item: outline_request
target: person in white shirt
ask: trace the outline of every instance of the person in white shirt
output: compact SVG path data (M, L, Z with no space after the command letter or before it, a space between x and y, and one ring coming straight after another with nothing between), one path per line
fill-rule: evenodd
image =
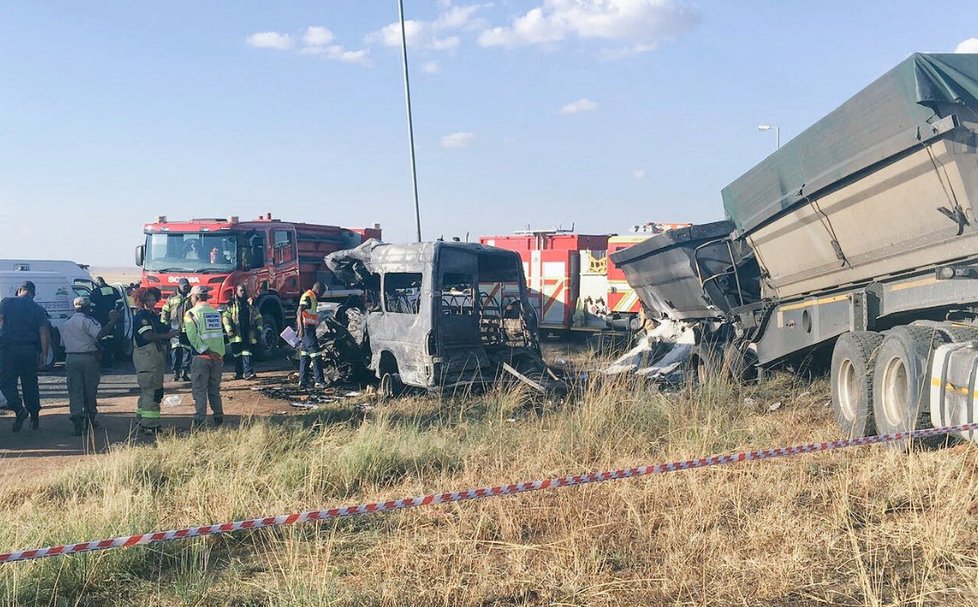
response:
M74 427L74 434L78 436L83 435L87 425L93 428L99 427L95 419L97 412L97 393L100 380L99 348L100 340L111 333L118 320L118 311L112 310L109 314L109 320L103 327L93 316L91 302L88 297L79 297L74 300L75 313L66 321L60 330L61 338L66 354L66 369L69 399L70 418Z

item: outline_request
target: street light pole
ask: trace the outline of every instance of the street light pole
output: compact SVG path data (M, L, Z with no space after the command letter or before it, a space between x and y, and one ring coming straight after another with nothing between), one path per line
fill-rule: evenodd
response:
M403 75L409 136L409 147L416 221L417 241L421 243L422 239L419 200L416 170L415 150L413 128L413 121L410 92L405 22L404 17L403 0L398 0L398 8L401 31Z
M773 125L759 125L758 128L759 131L765 131L774 130L776 134L776 149L780 149L780 127Z

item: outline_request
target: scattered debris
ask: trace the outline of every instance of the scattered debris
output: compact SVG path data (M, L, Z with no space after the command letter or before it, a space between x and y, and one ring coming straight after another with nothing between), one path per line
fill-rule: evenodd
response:
M519 372L508 364L504 362L502 365L502 369L515 377L520 381L542 394L546 394L546 388L539 383L532 380Z
M692 325L682 321L663 320L653 329L637 337L637 345L623 355L601 372L607 376L631 373L648 379L665 381L671 383L680 382L696 341L696 336Z
M297 408L309 410L313 410L318 409L319 405L315 404L299 402L289 402L290 406Z
M770 412L776 411L776 410L780 409L782 405L782 401L777 401L768 406L767 410Z
M748 406L752 406L756 405L756 401L754 398L750 397L746 397L743 399L743 403Z

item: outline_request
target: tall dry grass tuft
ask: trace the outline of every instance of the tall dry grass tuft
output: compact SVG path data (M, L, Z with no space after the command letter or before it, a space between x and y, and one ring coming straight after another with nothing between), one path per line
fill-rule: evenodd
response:
M968 509L977 496L978 450L964 447L905 455L878 447L708 469L307 525L0 567L0 605L631 605L637 604L754 605L926 605L973 604L978 596L978 524ZM0 489L0 515L11 523L0 528L1 548L26 547L537 478L836 437L824 383L779 376L758 386L739 386L720 378L702 385L660 389L623 378L580 384L565 401L527 406L528 392L502 390L476 396L401 399L359 417L339 408L280 423L259 420L242 428L161 439L157 448L130 447L27 484Z

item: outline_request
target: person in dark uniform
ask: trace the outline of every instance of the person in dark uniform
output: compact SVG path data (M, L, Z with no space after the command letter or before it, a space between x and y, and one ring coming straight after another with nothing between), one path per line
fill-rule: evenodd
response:
M35 285L30 281L26 281L19 287L16 297L4 298L0 303L0 390L8 402L8 406L17 414L12 430L18 433L29 416L32 429L38 429L40 401L37 372L46 361L50 344L49 324L47 314L33 299L36 292ZM18 379L23 396L18 391Z
M121 298L115 289L107 284L103 277L96 277L95 286L90 297L93 316L103 327L109 323L109 312L121 308ZM117 329L101 339L101 366L103 370L111 367L112 360L117 354L121 346Z

